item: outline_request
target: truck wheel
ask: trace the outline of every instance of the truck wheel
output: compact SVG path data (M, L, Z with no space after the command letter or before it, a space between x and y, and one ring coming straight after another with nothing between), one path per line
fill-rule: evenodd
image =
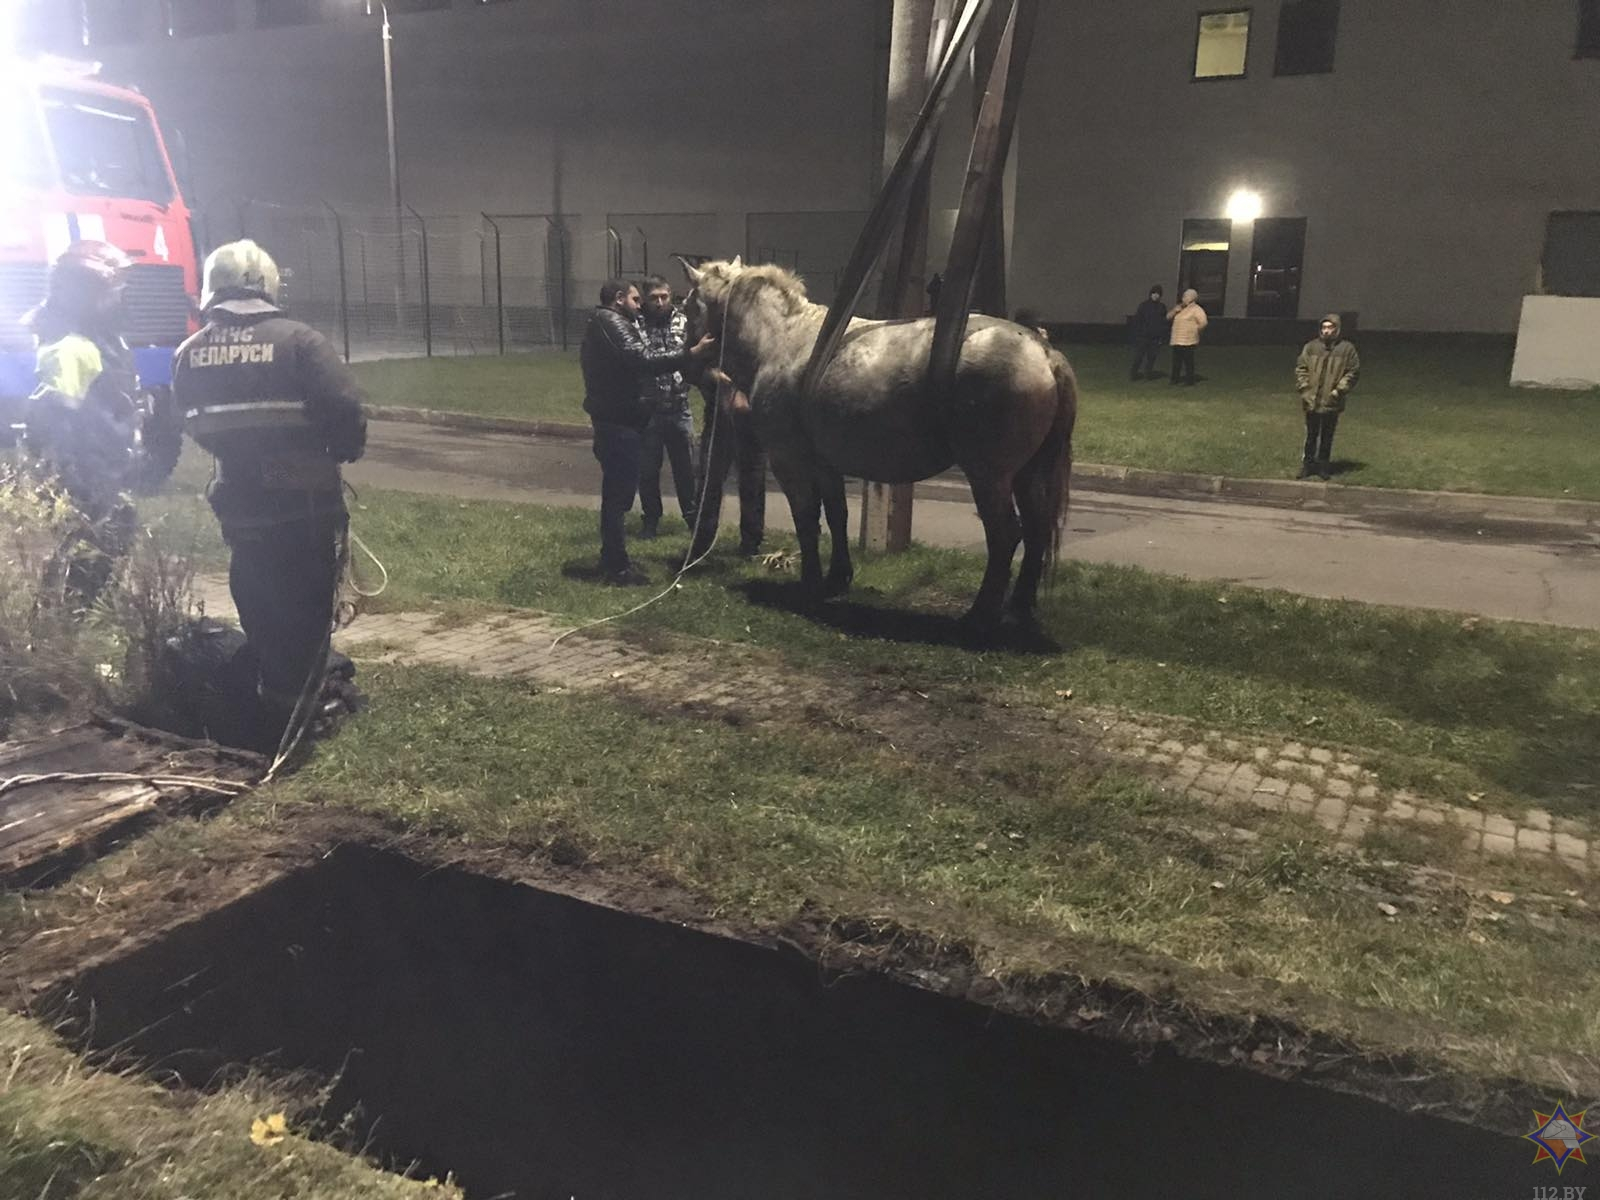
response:
M160 387L150 391L150 410L144 417L140 432L140 446L133 470L131 489L138 494L147 495L158 492L171 476L181 455L183 428L181 416L177 410L170 388Z

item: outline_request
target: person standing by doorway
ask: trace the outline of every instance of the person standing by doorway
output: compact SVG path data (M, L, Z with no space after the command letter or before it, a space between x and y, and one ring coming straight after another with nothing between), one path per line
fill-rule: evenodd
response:
M1159 374L1156 368L1160 347L1167 337L1167 310L1163 300L1164 290L1160 284L1151 285L1146 299L1138 306L1133 317L1131 333L1134 350L1129 380L1156 379Z
M1188 386L1195 385L1195 354L1202 332L1208 323L1208 316L1198 301L1198 292L1190 287L1182 293L1180 303L1167 313L1166 319L1171 325L1170 342L1172 353L1170 382L1175 385L1181 382Z
M695 529L697 500L694 455L694 428L689 399L689 384L682 370L642 376L642 397L651 412L643 433L640 500L643 522L641 537L648 539L657 536L663 509L660 479L664 456L668 460L681 514L691 532ZM686 349L687 317L674 305L670 284L661 276L649 276L640 283L642 320L640 328L648 348L654 352L681 353Z
M1305 418L1306 433L1299 479L1306 479L1316 475L1326 482L1331 476L1331 447L1340 416L1344 410L1348 393L1355 387L1360 371L1359 357L1354 344L1342 338L1342 322L1338 313L1330 313L1321 320L1318 336L1302 347L1296 366L1296 384Z

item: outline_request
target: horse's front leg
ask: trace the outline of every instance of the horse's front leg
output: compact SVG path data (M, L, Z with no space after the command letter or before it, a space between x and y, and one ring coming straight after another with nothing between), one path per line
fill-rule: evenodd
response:
M802 446L798 438L778 436L787 432L780 426L776 430L768 428L761 431L768 450L768 461L788 501L801 554L801 585L811 600L819 599L822 593L822 577L819 548L821 499L817 484L817 471L814 458Z
M785 487L801 555L801 586L810 600L819 599L823 594L823 579L820 562L820 521L822 505L821 495L814 480L808 476Z
M848 512L844 481L838 472L828 469L823 471L820 486L822 503L829 529L831 545L830 565L827 576L823 583L823 595L830 597L847 594L853 580L853 568L849 547Z

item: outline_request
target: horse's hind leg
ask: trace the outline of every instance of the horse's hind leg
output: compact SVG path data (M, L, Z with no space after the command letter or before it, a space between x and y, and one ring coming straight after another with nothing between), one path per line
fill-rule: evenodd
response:
M823 583L823 595L830 597L843 595L848 591L853 580L853 569L849 547L848 510L843 478L833 469L824 469L820 474L821 501L829 529L831 545L830 567Z
M1020 516L1023 550L1022 563L1008 607L1012 614L1024 621L1032 620L1047 554L1055 536L1056 515L1051 509L1048 480L1043 469L1032 461L1018 473L1013 493Z
M969 477L975 502L985 530L987 549L987 565L981 586L971 608L964 618L965 623L981 630L998 625L1011 573L1011 563L1022 534L1020 522L1012 499L1010 478L983 480Z

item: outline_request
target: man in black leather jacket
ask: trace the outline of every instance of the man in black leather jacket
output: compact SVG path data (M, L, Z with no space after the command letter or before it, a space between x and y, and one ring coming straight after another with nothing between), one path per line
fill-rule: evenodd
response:
M620 585L646 584L649 580L632 566L625 543L624 519L633 504L639 483L644 429L651 417L651 405L641 397L641 376L674 373L711 354L716 342L708 335L687 351L675 352L651 350L638 328L639 294L635 285L613 280L601 286L600 304L591 318L579 353L585 385L584 409L590 416L594 432L593 451L602 468L600 571L607 582Z

